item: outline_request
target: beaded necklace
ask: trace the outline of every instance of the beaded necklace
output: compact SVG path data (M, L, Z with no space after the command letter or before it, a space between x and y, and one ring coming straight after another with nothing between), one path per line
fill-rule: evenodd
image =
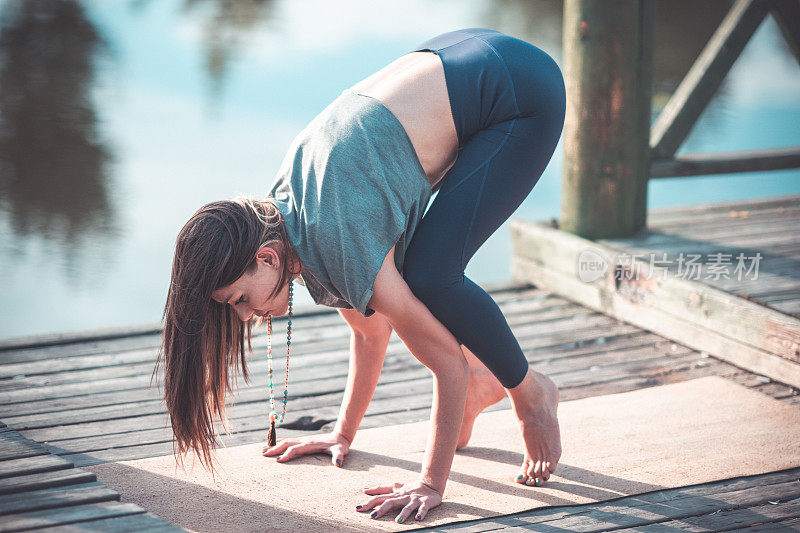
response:
M270 313L267 318L268 330L268 359L270 399L269 428L267 441L269 446L276 446L276 429L275 425L278 417L275 407L273 388L272 346L271 340L272 328L272 317ZM287 347L286 364L285 385L283 399L283 408L279 422L283 424L288 396L289 359L293 305L293 281L290 277L289 284L289 298L288 311L287 334Z

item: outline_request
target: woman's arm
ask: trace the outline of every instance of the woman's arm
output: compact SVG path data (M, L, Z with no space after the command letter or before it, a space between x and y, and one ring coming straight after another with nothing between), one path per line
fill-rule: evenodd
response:
M435 318L424 304L416 298L395 267L393 248L387 255L375 281L373 295L368 306L384 316L400 338L416 358L432 371L434 378L434 399L432 409L432 426L429 433L420 481L430 486L441 495L444 491L455 452L465 405L469 373L469 367L457 340L444 325Z
M280 455L277 462L286 462L297 456L322 452L331 454L333 464L342 467L344 458L348 452L353 439L373 395L378 382L392 330L385 318L376 313L370 318L363 317L358 311L339 309L340 313L352 329L348 378L343 400L336 426L330 434L316 435L295 438L281 439L272 447L264 447L262 454L266 456Z
M379 379L392 329L386 319L377 312L369 318L364 317L355 309L337 309L351 328L349 371L342 404L334 431L345 437L348 441L352 442L375 391Z

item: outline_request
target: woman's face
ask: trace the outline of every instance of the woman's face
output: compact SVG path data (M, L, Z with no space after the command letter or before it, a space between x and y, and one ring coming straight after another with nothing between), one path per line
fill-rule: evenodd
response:
M220 303L227 304L231 306L243 322L250 320L254 315L265 316L269 314L273 316L283 316L288 310L288 304L289 294L287 282L273 299L267 299L277 285L282 267L279 260L278 254L273 248L266 246L260 249L257 254L257 269L251 273L246 273L231 284L217 289L212 294L212 299Z

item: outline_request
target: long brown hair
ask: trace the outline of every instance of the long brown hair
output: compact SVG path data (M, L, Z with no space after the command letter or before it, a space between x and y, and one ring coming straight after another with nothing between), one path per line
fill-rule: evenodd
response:
M168 409L174 436L173 452L183 468L183 454L192 449L204 466L214 472L213 451L218 445L213 417L220 416L226 434L230 433L225 412L225 395L233 392L229 378L229 367L234 366L233 376L237 376L240 363L245 381L249 383L244 342L252 355L251 337L252 321L243 323L231 307L213 300L210 295L217 289L231 284L244 274L256 270L256 253L262 246L269 245L277 251L283 265L278 283L269 298L273 298L295 273L290 270L295 261L296 255L288 239L280 213L271 202L239 196L231 200L211 202L200 208L187 222L177 236L170 284L163 316L164 327L162 341L153 375L163 360L165 369L163 398ZM257 318L256 327L264 321ZM293 261L286 261L288 253Z

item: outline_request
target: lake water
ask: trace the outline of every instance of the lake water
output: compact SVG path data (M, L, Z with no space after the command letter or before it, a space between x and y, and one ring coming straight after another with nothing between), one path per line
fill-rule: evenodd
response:
M462 27L490 27L522 38L549 52L563 68L561 49L562 15L560 2L536 1L408 2L248 0L237 2L202 0L119 1L19 0L0 3L0 269L3 285L0 338L158 322L163 311L176 233L196 209L207 202L243 194L263 197L293 136L342 91L433 35ZM800 145L800 70L772 17L766 18L678 153L727 151ZM731 2L704 1L702 12L689 0L658 3L653 111L657 115L725 13ZM649 208L755 198L800 193L800 170L650 181ZM513 217L544 221L559 215L562 148L560 144L543 177ZM466 272L478 284L509 279L510 240L506 223L477 251ZM296 306L313 303L304 288L296 291Z

